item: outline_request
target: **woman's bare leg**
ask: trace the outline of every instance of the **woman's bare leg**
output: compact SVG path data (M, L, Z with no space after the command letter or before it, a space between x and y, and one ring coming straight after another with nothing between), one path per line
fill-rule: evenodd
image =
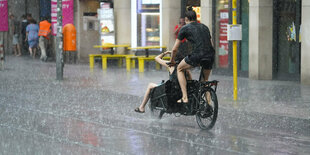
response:
M149 96L151 89L157 86L157 84L153 83L149 83L149 84L145 93L144 98L140 106L139 107L140 112L141 111L145 111L145 107L149 99Z
M21 52L20 45L19 44L15 45L17 46L17 54L18 52L17 56L21 56Z
M184 103L188 103L187 89L186 87L187 83L184 72L187 69L191 68L191 65L187 64L184 59L183 59L179 65L178 64L177 71L177 75L179 83L181 88L182 94L182 99ZM182 100L177 101L180 103L181 101Z
M17 55L16 46L17 45L13 45L13 51L15 57Z
M30 56L32 56L32 49L33 48L29 47Z
M33 50L33 57L35 60L36 52L36 47L34 47Z

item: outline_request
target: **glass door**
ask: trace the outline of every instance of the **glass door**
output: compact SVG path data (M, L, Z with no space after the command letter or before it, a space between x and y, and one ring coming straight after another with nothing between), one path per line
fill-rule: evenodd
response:
M273 43L274 51L273 62L274 78L282 80L300 80L300 41L299 36L301 21L301 0L285 0L277 1L279 0L274 0L274 45Z

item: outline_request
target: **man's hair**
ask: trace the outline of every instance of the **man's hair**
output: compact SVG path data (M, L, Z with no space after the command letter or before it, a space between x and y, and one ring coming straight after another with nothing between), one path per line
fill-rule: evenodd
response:
M185 17L189 19L188 20L192 21L196 21L197 19L196 12L192 10L194 9L191 7L189 7L187 11L185 13Z

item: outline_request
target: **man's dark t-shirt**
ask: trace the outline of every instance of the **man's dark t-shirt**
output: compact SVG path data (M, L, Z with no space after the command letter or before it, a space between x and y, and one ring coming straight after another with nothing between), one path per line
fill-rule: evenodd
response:
M195 55L196 56L205 58L210 57L214 57L215 52L211 43L211 36L208 27L203 24L195 22L190 23L182 27L178 35L178 39L182 41L185 37L192 45L193 50L191 55Z

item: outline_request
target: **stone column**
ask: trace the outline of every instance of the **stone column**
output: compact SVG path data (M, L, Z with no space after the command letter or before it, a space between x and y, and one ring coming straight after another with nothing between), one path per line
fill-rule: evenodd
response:
M212 35L212 0L201 0L201 10L200 8L201 14L201 23L206 24L204 25L208 26L209 29Z
M249 61L249 78L254 79L268 80L272 79L272 58L273 54L272 46L273 38L272 34L273 22L273 1L269 0L250 0L249 3Z
M130 44L131 42L131 1L129 0L114 0L114 6L115 24L115 28L116 44ZM118 54L122 54L125 52L124 49L125 48L117 48L117 52Z
M310 51L309 53L310 45L310 38L309 40L310 32L310 28L309 30L310 24L310 1L304 0L302 2L302 13L301 18L302 16L302 21L301 42L301 83L310 85L310 60L309 62L310 56Z
M77 58L79 62L80 58L80 51L81 53L80 48L81 48L80 45L81 43L80 42L81 38L80 40L81 36L80 34L81 30L81 18L80 14L81 16L80 7L80 0L75 0L74 3L74 24L76 28L77 32L76 37L77 35L76 39L77 53Z
M167 49L172 50L172 48L175 42L174 28L178 23L181 16L180 12L181 10L181 0L162 0L162 42L163 46L167 46Z

